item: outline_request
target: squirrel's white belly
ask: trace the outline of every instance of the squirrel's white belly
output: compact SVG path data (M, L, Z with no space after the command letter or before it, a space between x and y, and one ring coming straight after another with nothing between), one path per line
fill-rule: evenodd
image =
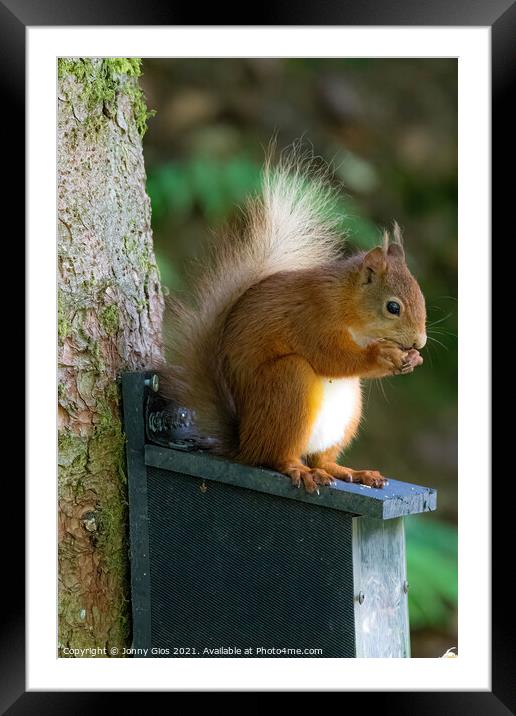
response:
M356 414L360 397L360 388L359 379L355 378L331 379L323 378L323 393L321 402L305 452L308 454L321 452L338 443L342 440L346 429Z

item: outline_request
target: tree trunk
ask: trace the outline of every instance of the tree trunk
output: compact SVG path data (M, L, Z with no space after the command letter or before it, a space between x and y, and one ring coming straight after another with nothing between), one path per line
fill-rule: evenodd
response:
M58 269L59 575L59 655L70 655L70 650L99 648L98 655L109 655L129 643L129 611L126 478L124 463L124 438L121 424L117 375L122 371L149 368L162 360L161 329L163 302L152 243L149 200L146 194L142 141L148 114L138 82L140 60L119 58L115 59L63 59L58 64Z

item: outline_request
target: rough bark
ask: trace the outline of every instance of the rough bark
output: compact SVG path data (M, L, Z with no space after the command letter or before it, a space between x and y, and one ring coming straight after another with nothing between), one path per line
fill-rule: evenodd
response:
M146 194L142 141L148 115L138 83L139 60L119 59L59 60L58 83L58 282L59 578L59 651L65 656L65 649L100 648L100 654L126 645L129 637L126 480L124 469L124 439L120 417L117 377L121 371L143 369L158 364L162 358L161 329L163 302L152 243L149 200Z

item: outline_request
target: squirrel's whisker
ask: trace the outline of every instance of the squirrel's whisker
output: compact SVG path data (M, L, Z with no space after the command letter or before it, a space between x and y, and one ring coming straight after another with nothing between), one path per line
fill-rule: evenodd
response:
M448 351L449 349L446 345L437 339L429 335L427 335L428 339L432 341L433 341L441 346L446 350Z
M448 330L441 327L441 329L437 330L433 328L427 329L427 334L434 335L450 336L456 338L457 338L457 334L453 333L453 332Z
M451 312L447 314L447 315L429 323L428 326L432 327L432 326L436 325L445 321L453 315Z

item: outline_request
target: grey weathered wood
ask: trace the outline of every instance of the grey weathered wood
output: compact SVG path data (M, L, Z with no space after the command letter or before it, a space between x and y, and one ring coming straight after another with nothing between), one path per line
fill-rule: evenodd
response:
M407 583L404 528L404 518L380 520L357 516L353 521L352 547L355 602L355 631L356 657L383 657L404 658L410 656L410 645L407 592L404 587Z
M147 465L229 484L290 499L316 504L354 514L385 520L412 514L436 510L436 493L434 489L393 480L384 488L379 489L351 483L338 482L333 486L320 488L320 494L309 494L304 490L293 487L289 478L279 473L264 469L246 466L200 452L189 452L163 448L152 445L145 445L145 460Z

